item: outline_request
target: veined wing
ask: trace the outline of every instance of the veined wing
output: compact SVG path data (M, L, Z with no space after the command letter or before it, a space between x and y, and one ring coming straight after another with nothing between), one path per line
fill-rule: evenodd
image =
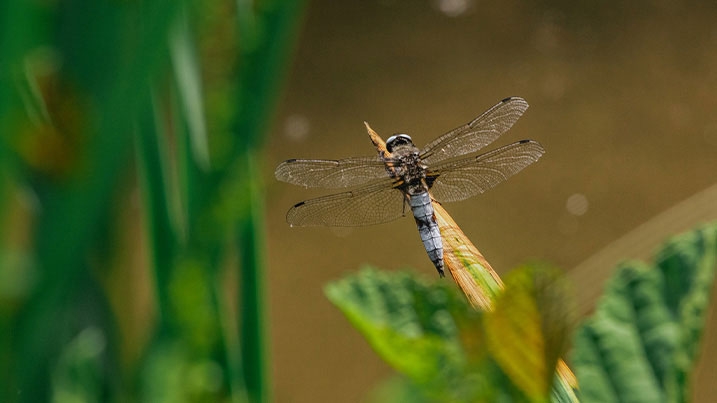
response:
M355 190L312 199L298 203L289 210L286 217L288 223L292 226L362 226L382 223L394 220L404 215L410 209L404 206L404 194L396 188L394 180L387 178Z
M427 145L421 152L421 158L423 162L429 165L446 159L453 158L478 151L492 142L512 127L529 106L524 99L517 97L510 97L504 99L500 102L469 123L448 132Z
M478 156L445 162L428 171L426 180L433 198L440 202L451 202L463 200L484 192L490 189L539 159L545 151L539 143L531 140L523 140L497 149Z
M338 160L298 159L291 159L283 162L275 169L275 176L278 180L297 185L308 187L339 188L360 185L379 178L389 177L384 164L376 155L375 157L356 157Z

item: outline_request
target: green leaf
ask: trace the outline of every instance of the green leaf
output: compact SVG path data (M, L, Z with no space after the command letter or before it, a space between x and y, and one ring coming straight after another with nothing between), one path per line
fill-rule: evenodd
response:
M564 349L569 328L571 304L566 303L564 288L556 271L525 267L515 272L504 294L497 300L495 313L482 313L474 309L452 284L427 284L406 272L389 273L366 268L354 275L328 285L325 290L328 297L363 335L379 355L418 388L403 385L392 393L413 393L419 390L428 401L547 401L551 395L559 401L575 401L572 388L552 388L556 362Z
M576 334L573 361L581 388L581 399L585 401L683 402L689 400L691 375L697 355L714 277L717 248L717 226L711 225L679 236L670 241L658 254L653 265L636 262L624 262L610 281L594 315L585 322Z
M325 291L328 298L346 315L349 320L364 336L381 357L400 372L419 383L429 382L435 378L446 376L446 371L464 367L466 362L458 331L458 323L471 317L472 309L461 296L445 287L430 286L407 273L384 273L371 268L365 268L357 274L327 285Z

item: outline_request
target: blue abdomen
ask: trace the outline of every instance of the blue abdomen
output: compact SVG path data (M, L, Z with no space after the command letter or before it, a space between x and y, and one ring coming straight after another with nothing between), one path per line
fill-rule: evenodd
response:
M409 203L413 212L420 236L429 257L438 271L441 277L444 277L443 264L443 255L442 240L439 228L436 222L430 196L428 192L422 192L410 196Z

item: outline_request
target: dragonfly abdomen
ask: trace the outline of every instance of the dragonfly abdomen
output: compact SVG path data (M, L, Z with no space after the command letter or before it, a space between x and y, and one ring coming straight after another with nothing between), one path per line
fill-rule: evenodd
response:
M444 273L442 240L437 222L436 223L434 212L429 193L427 191L410 195L409 203L411 207L418 229L421 238L429 257L438 271L440 276L443 277Z

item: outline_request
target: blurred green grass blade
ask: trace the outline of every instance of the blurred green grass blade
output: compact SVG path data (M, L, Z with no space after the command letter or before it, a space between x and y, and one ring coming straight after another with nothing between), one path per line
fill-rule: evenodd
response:
M41 10L31 2L19 1L2 1L0 5L0 54L2 58L0 65L0 173L0 211L7 211L6 207L12 193L14 179L21 178L24 173L18 163L17 158L13 151L13 144L21 134L18 130L19 122L24 119L22 99L17 89L18 85L18 78L22 76L24 58L37 43L39 39L45 33ZM0 228L8 228L4 224L5 214L0 214ZM3 389L0 389L0 398L2 398Z
M41 377L42 370L56 353L52 344L37 337L57 328L59 319L53 313L65 303L66 296L72 292L77 277L85 267L82 263L86 258L89 247L105 241L95 236L105 221L115 186L130 153L131 133L137 111L149 106L147 91L148 84L166 52L166 32L177 8L182 2L159 1L148 3L142 10L143 31L139 38L127 34L127 26L137 26L135 9L131 7L124 8L105 2L62 3L57 23L71 27L71 34L93 40L83 41L71 36L60 38L58 45L65 61L63 72L71 79L82 78L82 86L78 89L93 105L77 104L86 115L86 142L78 152L77 171L66 181L51 184L43 189L41 200L43 213L36 229L37 256L43 275L32 299L27 303L17 324L15 337L17 357L22 357L15 372L19 378L19 388L27 392L21 398L30 401L44 400L47 389ZM121 47L120 42L132 56L107 70L96 69L98 63L116 61L118 56L112 52ZM90 11L101 17L85 19ZM108 43L116 43L115 47L107 47Z
M9 120L16 116L15 112L21 107L15 89L15 81L22 70L23 59L31 48L37 45L41 37L47 33L45 28L41 9L31 2L17 1L2 1L0 5L0 54L3 58L0 68L0 130L0 138L5 139L14 134L10 129Z
M163 35L153 35L167 30L177 3L157 2L147 9L148 32L137 45L137 54L113 82L115 86L108 99L104 101L90 128L94 133L80 163L85 168L65 186L60 187L45 199L43 219L38 230L38 253L50 276L47 280L55 280L55 276L64 278L74 266L71 262L81 259L83 245L87 245L95 227L112 194L112 189L130 152L131 135L136 112L150 107L148 92L149 81L159 62L159 56L165 53Z
M180 115L186 120L189 133L192 155L198 166L205 171L209 170L210 159L205 118L201 79L195 45L188 21L188 15L185 9L180 15L170 32L169 39L169 48L180 102L184 113Z
M610 281L594 315L576 333L573 360L581 388L581 400L588 402L615 399L639 402L669 401L682 402L690 400L690 382L699 346L717 263L717 225L712 224L674 238L659 252L654 265L633 262L623 263Z
M270 401L269 389L263 250L263 213L258 152L260 136L266 132L284 77L304 2L260 2L240 10L255 23L244 26L256 34L253 46L242 47L240 78L226 89L236 87L237 111L229 120L236 137L229 144L225 165L209 172L209 152L202 77L189 13L175 18L181 11L195 13L185 1L160 0L139 4L83 0L59 4L50 11L44 11L41 27L30 23L27 2L3 3L1 20L5 15L19 18L0 30L23 34L0 38L0 49L20 64L31 44L46 42L56 50L63 63L57 74L72 98L70 105L81 120L77 131L78 145L72 167L62 179L35 181L42 209L37 226L37 263L42 276L13 329L11 371L17 378L17 389L25 391L21 396L12 396L10 400L45 401L53 391L72 398L73 382L64 376L50 391L49 372L53 363L68 351L60 331L66 325L56 311L75 307L69 301L81 292L77 279L88 276L88 255L100 261L97 267L105 267L93 252L106 249L112 241L107 231L116 186L130 160L133 137L151 246L152 263L161 321L156 340L175 337L188 343L193 352L201 351L201 362L221 366L228 357L215 337L219 287L205 292L207 284L215 280L226 245L238 235L241 258L241 353L247 372L231 374L247 381L248 395L243 390L231 391L236 400L246 396L253 401ZM182 170L181 195L178 199L166 185L171 182L166 157L170 152L161 102L151 99L150 86L163 83L161 73L173 66L175 78L170 85L177 93L169 101L178 105L169 115L177 125L178 165ZM179 251L182 259L190 259L206 275L200 284L190 284L195 290L201 288L202 305L193 310L183 304L188 301L170 293L188 289L173 282ZM246 211L232 210L228 217L216 214L227 186L244 187L250 188ZM22 111L15 93L0 89L0 128L12 128L5 111ZM169 206L182 196L186 227L174 221ZM2 83L12 84L12 68L0 66ZM171 311L181 311L175 328ZM54 43L48 36L62 27ZM225 373L223 367L218 369L220 380ZM4 138L0 157L6 150ZM237 186L237 169L242 171ZM230 385L242 385L235 378ZM190 357L191 366L198 361ZM49 334L61 336L47 339Z
M236 104L239 109L236 115L233 130L236 136L234 155L239 159L244 159L249 186L249 206L237 226L241 269L240 276L240 340L245 383L250 400L260 402L271 401L268 362L268 334L266 330L265 281L263 231L263 189L259 181L260 171L256 155L261 137L269 129L269 121L277 102L279 91L285 80L289 58L295 45L296 33L303 13L304 1L287 2L273 1L257 3L241 0L237 2L238 8L237 28L239 33L240 55L239 78L237 82Z
M241 366L248 395L252 401L261 402L271 401L271 387L269 377L269 367L266 296L264 244L264 237L263 187L260 182L260 168L254 154L248 152L244 160L249 183L249 215L238 224L238 235L241 270L239 288L240 295L239 304L241 309L240 320L240 340L242 356Z
M266 132L279 95L279 90L285 81L289 63L297 37L297 31L303 15L305 4L303 0L289 2L273 0L256 3L249 0L239 0L237 4L239 9L238 27L240 46L240 76L237 90L237 105L239 109L236 119L236 132L239 137L241 148L257 146L261 136Z
M154 276L154 287L157 298L161 323L169 319L171 305L168 293L168 286L171 280L171 270L175 262L176 245L177 239L171 223L167 185L170 182L166 176L167 168L166 163L168 156L167 144L164 138L160 122L161 108L155 96L151 108L147 108L141 113L140 122L136 131L136 156L138 167L138 181L145 208L145 217L149 237L151 265Z

